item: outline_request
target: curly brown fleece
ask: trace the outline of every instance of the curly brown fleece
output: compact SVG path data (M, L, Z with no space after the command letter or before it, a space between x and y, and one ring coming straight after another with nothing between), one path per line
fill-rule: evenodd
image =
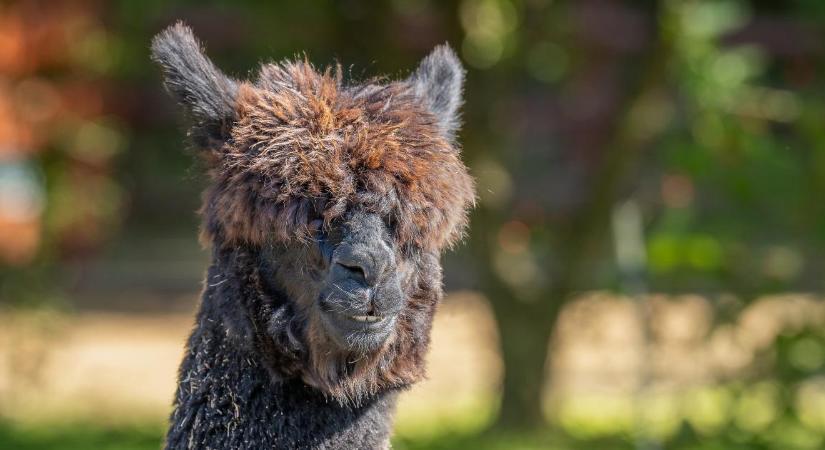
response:
M308 222L316 215L328 223L354 206L387 217L402 248L418 247L427 251L439 251L459 238L467 222L466 211L474 199L473 183L453 144L444 137L433 114L425 110L407 83L371 84L360 87L343 87L339 69L319 72L304 60L262 66L257 84L244 83L239 86L236 106L237 121L223 147L213 152L212 171L215 182L207 194L205 215L210 233L220 235L226 245L241 243L261 244L274 237L284 241L306 236Z

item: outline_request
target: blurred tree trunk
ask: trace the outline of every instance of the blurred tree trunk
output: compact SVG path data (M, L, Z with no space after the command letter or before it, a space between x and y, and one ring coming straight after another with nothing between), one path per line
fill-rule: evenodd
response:
M545 273L550 285L540 292L530 293L516 292L500 278L493 265L497 231L509 218L506 212L483 207L476 211L471 230L472 246L480 263L484 290L493 308L496 318L504 366L501 405L494 428L511 429L537 428L546 425L542 407L543 390L549 383L549 342L555 328L560 310L579 284L590 252L607 233L609 215L622 187L636 169L643 150L648 147L661 130L646 128L643 112L662 95L665 66L666 45L661 36L655 5L649 3L646 12L653 21L651 41L644 51L627 59L628 71L622 101L608 137L601 148L601 156L587 179L592 181L586 201L564 221L551 225L559 237L556 248L550 249L562 264L558 271Z
M560 307L564 302L564 296L549 298L542 294L555 295L548 292L540 292L535 297L528 297L515 291L499 277L492 264L495 254L491 244L501 218L497 212L486 209L476 211L471 238L473 242L471 247L475 252L483 282L481 287L489 300L495 316L504 371L501 389L501 401L495 427L508 430L538 428L546 424L541 400L544 387L547 381L546 370L549 343Z
M547 376L545 376L549 342L553 327L547 325L548 320L555 323L555 316L547 317L535 304L525 305L520 298L507 295L502 292L493 305L498 325L502 355L505 371L502 387L502 396L497 424L499 428L517 429L542 427L545 423L542 407L542 393ZM563 304L563 299L554 299L551 304L558 305Z

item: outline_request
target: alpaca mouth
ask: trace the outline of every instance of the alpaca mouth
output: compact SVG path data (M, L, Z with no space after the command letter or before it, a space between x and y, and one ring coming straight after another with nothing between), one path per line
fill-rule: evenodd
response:
M385 330L394 320L394 316L382 315L353 315L344 313L328 312L323 313L325 323L336 331L347 333L358 331L372 333L379 333Z
M327 311L321 314L323 327L328 335L341 347L348 350L372 350L381 346L391 334L395 323L395 315L350 314Z
M353 315L348 318L357 322L368 323L372 323L379 322L385 318L381 316L371 315Z

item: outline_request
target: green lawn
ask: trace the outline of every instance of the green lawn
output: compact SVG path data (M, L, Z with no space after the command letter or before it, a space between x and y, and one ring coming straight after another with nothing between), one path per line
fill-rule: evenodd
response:
M164 429L160 425L132 426L107 426L85 423L54 425L23 425L0 421L0 450L159 450ZM612 436L588 439L576 439L559 430L548 430L536 433L508 434L485 433L479 434L453 434L429 435L425 439L407 435L395 439L392 446L396 450L451 450L455 449L502 450L632 450L636 448L631 439L620 436ZM780 450L780 448L726 435L702 439L689 433L670 440L662 448L677 450Z
M13 425L9 423L1 423L0 428L0 450L159 450L163 431L156 426L136 427L119 427L109 428L88 423L80 424L52 426ZM593 441L576 441L555 436L549 432L544 434L510 435L473 435L449 434L418 439L410 437L399 438L394 441L393 448L397 450L425 450L472 449L487 450L568 449L629 450L633 448L628 442L617 439Z
M158 450L163 433L163 429L156 425L122 427L124 426L112 427L86 423L70 424L53 424L23 425L0 421L0 449L7 450Z

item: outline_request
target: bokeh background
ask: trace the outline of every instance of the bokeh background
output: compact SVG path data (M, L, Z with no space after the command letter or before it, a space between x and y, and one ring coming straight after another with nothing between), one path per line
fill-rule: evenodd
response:
M179 18L191 25L219 66L239 78L254 72L257 63L303 54L320 66L339 60L354 80L380 74L404 77L435 44L450 42L468 68L462 137L464 158L478 182L479 200L465 244L445 257L447 295L435 324L429 379L404 394L398 413L395 449L817 449L825 447L825 2L818 0L519 0L265 1L58 0L0 2L0 449L158 449L174 388L175 372L191 323L208 254L197 242L199 194L205 180L186 149L184 120L161 88L159 73L147 57L151 36Z

